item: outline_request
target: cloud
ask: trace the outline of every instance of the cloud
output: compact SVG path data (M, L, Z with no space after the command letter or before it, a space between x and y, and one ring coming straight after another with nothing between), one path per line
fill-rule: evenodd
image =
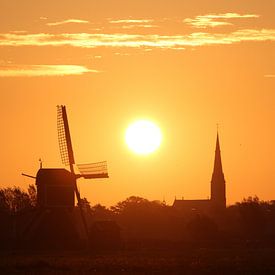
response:
M275 78L275 74L268 74L263 76L266 78Z
M184 22L190 25L191 25L196 28L201 28L214 27L230 25L234 25L233 24L229 22L217 21L212 20L214 19L208 18L198 18L198 17L194 19L189 18L185 19Z
M159 27L157 25L145 24L134 24L132 25L123 25L122 28L125 29L141 28L155 28Z
M116 52L115 55L120 56L130 56L130 53L124 53Z
M55 76L76 75L80 75L86 73L95 72L99 72L95 70L91 70L83 66L73 65L9 65L7 66L0 66L0 77L30 77L51 76Z
M197 16L194 18L185 18L184 22L196 28L218 27L219 26L234 25L226 20L230 19L234 19L253 18L258 18L259 16L260 15L250 14L243 14L243 15L236 13L225 13L223 14L213 14L201 15Z
M79 33L47 34L43 33L31 34L16 34L12 33L0 34L0 46L70 46L82 48L97 48L101 47L118 48L156 48L169 49L182 48L190 46L192 47L208 45L222 45L239 43L244 42L254 42L275 41L275 29L262 29L258 30L254 29L243 29L228 33L219 33L197 32L184 35L132 34L99 34Z
M67 20L55 22L51 22L46 24L48 26L55 26L62 25L70 23L72 23L85 24L90 23L90 22L86 20L74 19L67 19Z
M114 24L134 24L132 23L137 24L142 24L151 23L155 20L151 19L120 19L118 20L110 20L109 23Z
M118 20L109 20L109 23L112 24L118 25L123 29L143 28L154 28L159 26L151 24L155 21L152 19L120 19Z

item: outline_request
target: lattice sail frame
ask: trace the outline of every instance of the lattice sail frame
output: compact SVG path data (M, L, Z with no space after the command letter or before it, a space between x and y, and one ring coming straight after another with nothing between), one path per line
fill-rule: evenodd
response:
M73 174L75 174L73 164L75 164L73 151L69 128L67 115L66 111L66 107L62 105L57 106L57 120L58 140L62 163L67 166L70 165L70 169ZM108 178L107 164L106 160L101 162L92 163L84 164L79 164L77 165L80 175L76 175L77 178L82 177L86 179L99 178Z
M82 177L87 178L85 179L92 178L104 178L108 177L107 162L105 161L101 162L84 164L77 164L77 167Z
M58 140L61 158L63 164L67 166L71 164L74 164L74 160L73 159L71 160L69 156L69 150L66 137L66 132L64 123L64 119L63 115L64 110L62 105L58 106L57 107L57 124L58 136Z

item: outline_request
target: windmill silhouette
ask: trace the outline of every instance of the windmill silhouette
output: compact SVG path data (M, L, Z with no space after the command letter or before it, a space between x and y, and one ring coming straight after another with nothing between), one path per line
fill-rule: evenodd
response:
M60 104L57 108L57 123L58 137L60 152L63 165L69 166L71 174L75 179L74 184L74 189L77 199L80 210L83 223L85 227L85 231L88 232L87 224L83 213L82 202L76 180L81 177L86 179L101 178L108 178L107 165L106 161L97 163L85 164L81 164L77 165L77 166L81 174L76 174L74 170L74 165L75 163L73 151L71 139L69 128L68 120L66 111L66 107Z
M58 140L62 162L64 165L69 167L69 171L63 168L42 168L41 162L36 177L29 176L30 177L36 179L37 193L37 208L35 213L23 232L23 237L31 238L40 231L46 230L47 226L52 225L50 228L57 232L56 227L58 223L61 232L60 236L64 238L64 229L68 232L68 226L79 226L81 221L84 230L77 230L67 236L69 238L75 237L77 231L80 239L88 239L89 231L83 207L83 200L80 195L77 185L77 179L82 178L87 179L108 178L107 164L106 161L94 163L76 165L78 169L79 173L75 173L75 163L69 127L67 115L65 106L61 105L57 107L57 120ZM78 212L75 208L75 195L77 199ZM54 234L56 239L58 239L58 234ZM29 175L23 174L25 176Z

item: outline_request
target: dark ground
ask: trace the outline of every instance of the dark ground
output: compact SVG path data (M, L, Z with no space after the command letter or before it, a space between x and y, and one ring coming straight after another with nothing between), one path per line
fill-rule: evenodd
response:
M15 251L2 251L0 255L0 273L3 274L105 274L275 274L275 248L206 248L164 249L140 248L118 252L101 252L94 253L81 251L73 252L68 251L64 252L58 251L53 252Z

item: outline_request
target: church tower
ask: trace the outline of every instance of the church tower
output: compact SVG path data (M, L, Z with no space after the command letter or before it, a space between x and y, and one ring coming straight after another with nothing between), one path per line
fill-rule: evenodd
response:
M214 164L214 168L211 181L211 201L212 205L215 210L222 210L226 208L226 193L225 180L222 167L221 154L220 150L219 137L218 132L217 134L216 144L215 157Z

